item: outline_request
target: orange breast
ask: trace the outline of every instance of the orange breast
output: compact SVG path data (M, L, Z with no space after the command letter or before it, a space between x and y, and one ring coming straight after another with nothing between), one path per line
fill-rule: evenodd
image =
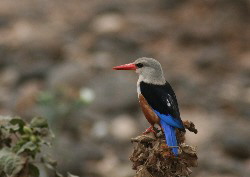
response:
M151 125L154 125L156 123L158 124L160 121L159 117L155 114L153 110L150 106L147 101L142 94L139 94L139 102L142 110L146 118Z

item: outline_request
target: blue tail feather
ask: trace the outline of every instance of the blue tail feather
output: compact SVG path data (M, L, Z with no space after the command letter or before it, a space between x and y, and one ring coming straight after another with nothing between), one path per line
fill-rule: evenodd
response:
M166 140L166 144L169 146L178 146L176 138L176 134L175 129L174 127L168 124L162 119L160 121L162 128L163 128ZM171 149L173 150L172 151L176 157L178 154L178 148L176 147Z
M155 110L154 111L157 115L158 116L159 116L161 120L163 120L168 124L172 126L177 128L184 129L184 127L181 120L179 119L177 119L173 117L169 114L168 115L162 114Z

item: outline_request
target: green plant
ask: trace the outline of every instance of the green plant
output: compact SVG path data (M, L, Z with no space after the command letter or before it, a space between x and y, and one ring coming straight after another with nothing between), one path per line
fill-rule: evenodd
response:
M56 171L56 161L52 160L48 155L43 154L41 148L44 146L51 147L50 140L54 135L50 130L48 125L47 120L41 117L34 117L29 124L20 118L15 118L1 117L0 120L0 177L39 177L39 170L36 164L41 162L54 171L56 177L62 177L62 175ZM38 153L42 157L37 159ZM73 175L68 174L69 177L73 177Z

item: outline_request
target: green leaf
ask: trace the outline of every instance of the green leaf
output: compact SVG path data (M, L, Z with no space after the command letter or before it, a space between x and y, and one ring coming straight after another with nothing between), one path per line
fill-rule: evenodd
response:
M55 135L53 131L51 130L50 129L49 134L51 138L55 138Z
M53 146L52 145L51 142L43 140L41 140L41 144L45 145L49 147Z
M78 176L73 175L68 172L67 175L67 177L80 177Z
M32 142L28 141L30 142L28 142L21 146L21 147L17 152L17 154L19 154L27 150L33 152L37 150L37 145Z
M37 167L34 165L30 163L29 164L29 173L30 177L39 177L40 174L39 171L38 167Z
M55 170L55 169L57 165L57 161L56 161L53 159L48 155L44 156L41 158L41 160L45 165L47 168Z
M12 151L16 153L16 152L20 150L20 148L28 141L21 139L23 140L18 141L16 144L11 147Z
M26 124L25 123L22 119L18 118L13 118L15 119L11 119L10 122L12 125L16 125L17 124L21 127L22 127Z
M55 171L55 177L62 177L64 176L57 171Z
M5 127L13 132L19 131L19 130L21 127L17 124L13 125L6 125Z
M32 129L34 134L37 135L38 135L42 137L51 137L50 130L47 128L41 128L33 127Z
M24 126L23 129L24 133L27 134L32 134L32 129L28 126Z
M2 149L1 151L0 149L0 173L4 172L5 173L10 176L14 176L20 172L23 168L26 161L25 159L13 153L6 149Z
M36 127L41 128L48 128L48 123L46 119L41 117L36 117L32 119L30 125L31 123L31 127L35 127L34 128Z
M22 119L18 118L13 118L15 119L11 119L10 122L11 125L13 125L6 128L9 128L10 130L17 131L22 134L23 134L23 128L25 124L25 123Z

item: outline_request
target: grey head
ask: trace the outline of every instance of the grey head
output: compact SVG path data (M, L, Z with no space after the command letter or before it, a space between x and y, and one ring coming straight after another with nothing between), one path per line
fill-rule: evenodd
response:
M152 84L161 85L165 84L166 82L166 80L165 80L161 65L158 61L152 58L148 58L144 57L138 59L133 63L137 66L136 73L140 74L139 75L139 79L138 82L144 81L144 82Z

